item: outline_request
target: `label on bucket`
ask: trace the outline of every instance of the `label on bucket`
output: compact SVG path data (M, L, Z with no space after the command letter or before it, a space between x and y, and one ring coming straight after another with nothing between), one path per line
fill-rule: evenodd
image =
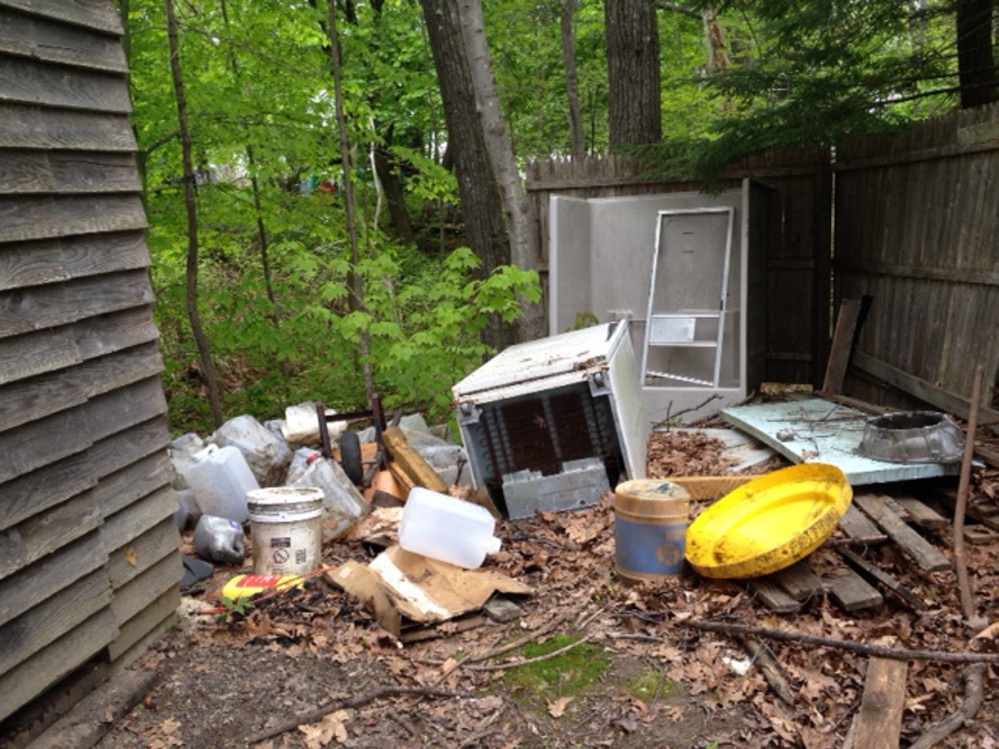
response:
M634 522L619 517L615 518L615 560L618 571L627 577L630 573L642 576L673 575L681 572L684 556L686 524L665 525Z
M307 523L257 524L253 525L253 563L255 573L270 575L303 574L319 566L319 560L321 537L321 529L318 523Z

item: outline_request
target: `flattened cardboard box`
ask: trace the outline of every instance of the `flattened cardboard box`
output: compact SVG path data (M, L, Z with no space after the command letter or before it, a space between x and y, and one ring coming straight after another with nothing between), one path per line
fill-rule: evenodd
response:
M438 623L480 609L495 592L530 596L534 591L527 585L500 573L487 570L469 570L408 552L396 545L381 553L367 566L351 560L325 575L330 581L347 592L368 603L382 627L398 637L406 626Z

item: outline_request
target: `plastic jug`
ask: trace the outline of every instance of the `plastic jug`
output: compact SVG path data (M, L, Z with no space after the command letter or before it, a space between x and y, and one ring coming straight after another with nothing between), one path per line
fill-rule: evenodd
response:
M223 517L243 524L248 518L246 496L248 492L260 488L241 451L233 446L219 447L213 444L196 454L187 465L182 467L184 478L193 493L202 512L207 515Z
M484 508L459 499L415 486L409 493L403 512L399 533L400 546L405 550L470 569L476 569L481 565L486 554L498 552L502 542L494 535L495 521L492 515Z

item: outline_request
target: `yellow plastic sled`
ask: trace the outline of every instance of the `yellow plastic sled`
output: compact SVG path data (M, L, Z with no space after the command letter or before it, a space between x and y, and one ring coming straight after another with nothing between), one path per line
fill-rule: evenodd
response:
M820 463L809 463L778 470L761 476L732 491L705 509L689 526L686 535L686 559L703 576L711 578L749 578L769 574L789 566L814 551L833 531L852 500L852 489L839 467Z

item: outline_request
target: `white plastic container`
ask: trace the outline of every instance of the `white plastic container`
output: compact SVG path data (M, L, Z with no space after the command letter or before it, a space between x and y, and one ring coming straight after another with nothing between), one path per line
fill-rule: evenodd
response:
M307 573L321 566L322 523L324 491L315 487L274 487L253 490L247 495L252 542L253 572L259 575L298 575Z
M248 492L260 488L240 449L230 446L222 447L212 444L194 455L192 459L181 467L185 481L193 493L203 514L227 518L238 523L244 523L248 517L246 498Z
M486 554L498 552L502 541L494 535L495 521L492 515L483 507L446 495L418 487L410 490L403 512L399 533L400 545L404 550L474 570L481 565Z

